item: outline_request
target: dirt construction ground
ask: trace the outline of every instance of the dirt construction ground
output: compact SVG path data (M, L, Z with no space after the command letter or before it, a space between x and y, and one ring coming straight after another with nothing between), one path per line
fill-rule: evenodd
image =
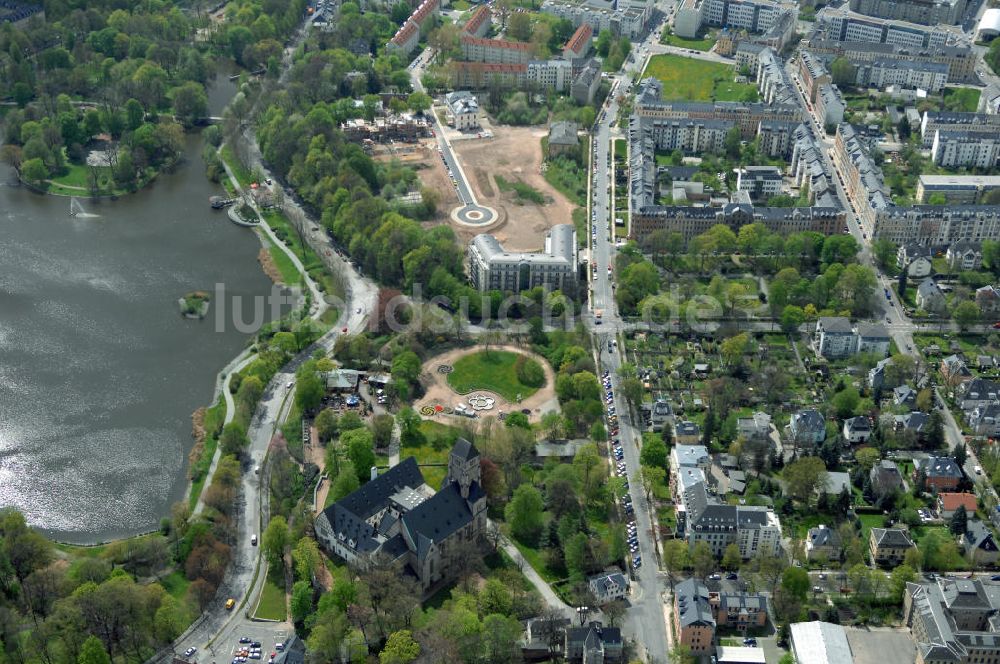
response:
M451 143L477 197L479 204L506 212L506 220L501 226L488 230L508 249L515 251L536 251L542 249L545 231L552 226L572 222L572 210L576 207L544 179L540 169L542 161L541 139L548 133L545 127L514 127L503 125L493 125L494 138L457 140ZM500 192L495 180L495 174L509 181L521 181L543 194L548 202L542 206L528 202L515 203L516 192ZM456 232L466 242L479 232L454 225Z

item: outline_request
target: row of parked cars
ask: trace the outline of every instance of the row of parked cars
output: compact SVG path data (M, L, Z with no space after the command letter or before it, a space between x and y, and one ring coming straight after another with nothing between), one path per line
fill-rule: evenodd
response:
M632 570L638 570L642 563L637 534L637 528L634 518L634 508L630 494L628 493L629 485L627 464L624 460L624 450L618 436L619 432L618 421L614 401L614 394L609 370L605 371L602 377L602 383L604 387L608 422L612 441L612 451L615 461L615 471L617 475L623 478L626 492L621 499L622 508L628 519L626 523L626 531L627 541L632 561Z

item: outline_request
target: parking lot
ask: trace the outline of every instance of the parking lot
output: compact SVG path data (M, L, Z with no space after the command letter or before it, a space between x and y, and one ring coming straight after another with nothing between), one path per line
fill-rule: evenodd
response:
M916 661L917 655L914 643L906 629L853 627L845 627L846 634L851 648L853 663L858 664L911 664Z

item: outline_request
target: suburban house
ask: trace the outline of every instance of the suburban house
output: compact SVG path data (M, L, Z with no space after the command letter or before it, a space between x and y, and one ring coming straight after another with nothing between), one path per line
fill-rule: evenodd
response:
M956 389L956 396L960 409L967 412L979 407L1000 401L1000 383L982 378L974 378L959 385Z
M817 489L817 493L825 492L828 496L833 497L838 496L846 490L850 494L851 488L850 474L846 472L841 472L829 471L826 475L826 480L824 486Z
M975 302L984 315L988 315L995 314L1000 311L1000 289L993 285L986 285L975 290Z
M964 359L960 355L953 354L942 359L940 367L941 374L948 383L957 384L971 379L972 375Z
M964 473L958 465L952 458L930 456L925 459L914 459L914 477L919 469L924 471L927 489L939 492L955 491L964 477Z
M762 627L767 623L767 600L762 594L740 593L710 593L709 602L713 609L717 627L734 627L740 631L744 631L749 628Z
M698 444L701 440L702 434L700 428L695 422L689 421L684 421L676 424L674 434L675 441L680 444L691 445Z
M828 359L846 358L853 354L855 341L854 336L854 331L849 319L842 317L821 317L817 322L814 336L816 352L821 356Z
M612 601L622 599L628 594L629 588L628 579L619 571L612 571L591 577L588 582L588 586L590 591L600 605L606 604Z
M923 258L929 262L933 257L933 252L931 248L917 243L904 243L898 247L896 259L897 267L902 269L907 267L917 260Z
M871 528L869 542L869 549L872 561L879 565L894 567L903 562L906 552L916 546L906 530L893 528Z
M858 416L845 420L843 428L843 436L846 441L852 444L864 443L870 439L873 433L872 429L871 422L867 416Z
M464 544L475 545L486 530L486 495L480 483L480 457L475 445L459 437L450 452L446 479L441 489L435 493L426 483L414 457L409 457L322 511L315 521L316 538L327 551L352 564L361 564L380 555L405 567L419 582L425 593L441 586L452 579L455 558L469 554Z
M995 402L989 404L977 406L967 417L968 424L972 429L975 434L992 438L1000 437L1000 402Z
M869 474L873 490L878 495L883 496L894 491L903 489L903 479L898 467L892 460L884 459L877 464L873 466Z
M915 300L917 307L925 311L932 312L936 312L942 310L946 304L946 299L943 291L933 278L927 278L918 285Z
M910 413L894 416L894 430L904 432L910 432L916 436L925 435L929 421L929 415L920 411L911 411Z
M907 384L906 384L895 387L893 391L893 404L899 406L914 407L916 403L917 391Z
M447 122L458 130L472 129L479 126L479 104L474 95L468 91L455 91L446 95L446 114Z
M676 585L674 593L674 630L678 643L687 647L694 656L707 655L713 651L713 643L716 624L710 604L708 588L696 578L689 578Z
M942 492L938 494L937 506L939 517L946 520L951 518L960 506L964 506L968 514L971 515L975 513L977 506L977 500L975 495L967 492Z
M995 565L1000 555L1000 551L994 537L992 530L980 520L970 518L967 523L966 532L960 539L965 551L966 558L973 564L979 566Z
M982 265L982 255L981 246L977 243L966 241L954 243L948 247L945 257L951 269L957 271L975 271L980 269Z
M879 361L876 366L869 370L868 377L869 386L876 391L894 387L894 385L890 385L887 379L886 369L892 365L892 358L886 358Z
M826 439L826 424L823 415L814 409L804 409L793 414L788 426L791 439L798 446L805 446L809 447L819 445Z
M650 411L650 423L654 432L662 431L665 424L672 424L674 416L672 409L668 401L661 399L657 399L652 405Z
M579 153L579 148L578 125L574 122L562 121L552 123L548 137L548 155L550 158L562 155L575 155Z
M623 651L623 644L620 627L603 627L600 622L592 622L584 627L565 629L564 655L567 662L585 664L602 664L606 662L617 662L622 659Z
M805 545L806 556L808 560L814 560L819 557L824 557L829 561L836 561L840 559L842 548L841 538L837 531L822 524L808 530Z
M737 418L737 435L747 440L761 439L765 439L770 436L771 428L771 416L761 411L753 412L751 418Z

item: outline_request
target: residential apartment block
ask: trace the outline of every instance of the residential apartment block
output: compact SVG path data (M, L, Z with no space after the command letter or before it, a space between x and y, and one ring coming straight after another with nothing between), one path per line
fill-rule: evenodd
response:
M948 82L979 83L976 73L977 60L976 53L970 47L962 45L945 45L941 43L934 43L928 46L913 46L874 42L831 40L814 36L808 40L808 50L820 57L828 64L836 57L843 56L857 67L878 60L890 60L906 62L940 64L948 67Z
M927 25L960 23L966 7L966 0L850 0L850 10L866 15Z
M832 84L824 83L818 87L814 110L817 119L823 126L829 126L838 124L843 121L846 104L838 87Z
M757 76L756 80L761 98L766 104L797 104L797 97L792 84L788 76L781 59L773 48L768 47L761 50L758 56Z
M856 85L884 89L892 86L909 89L921 89L931 93L939 93L948 81L949 69L947 64L934 62L921 62L881 58L858 65L856 69Z
M533 47L530 43L477 37L470 35L463 35L460 40L464 60L472 62L483 62L499 64L526 64L532 57Z
M729 593L710 593L709 600L717 627L724 627L735 628L741 631L764 627L767 622L767 600L765 596L757 593L743 593L739 592Z
M817 354L828 359L840 359L860 353L874 354L884 358L889 354L890 338L887 330L882 324L860 323L854 325L845 317L821 317L817 322L814 334L814 344Z
M644 33L652 14L653 3L645 0L625 0L615 3L598 0L545 0L541 6L541 11L568 20L576 27L586 24L590 26L595 35L606 29L615 35L626 37L634 41Z
M487 34L492 24L492 13L489 5L480 5L462 27L463 34L467 34L475 37L482 37Z
M941 662L964 664L995 662L1000 661L1000 625L997 621L997 615L1000 610L1000 586L986 583L979 579L951 579L942 577L933 582L907 583L903 606L903 618L917 647L916 664L934 664Z
M865 42L877 44L882 43L914 48L942 46L955 42L961 37L961 32L937 25L925 26L884 18L877 18L850 12L842 8L825 7L817 13L816 28L828 39L845 42Z
M823 60L818 57L808 50L803 50L799 52L798 62L799 66L798 70L800 79L803 83L806 91L807 97L810 102L815 102L819 87L832 82L831 76Z
M506 252L493 235L483 234L475 236L469 246L468 252L470 279L472 285L482 292L493 290L519 292L539 286L546 286L560 290L571 296L575 295L578 278L577 240L575 226L568 224L561 224L552 227L546 234L544 250L538 253L520 252Z
M739 170L737 177L737 191L746 192L753 200L765 200L781 193L783 178L780 170L774 166L747 166Z
M892 200L881 169L870 156L870 147L849 124L838 125L832 157L834 164L843 176L848 194L858 205L858 218L863 228L872 239L886 239L898 245L914 242L925 245L946 245L963 241L980 242L985 239L1000 239L1000 205L970 205L936 206L928 205L896 206ZM927 112L924 117L924 124L936 129L940 128L935 119L938 115ZM1000 126L987 127L995 133ZM1000 118L1000 116L982 116L990 118Z
M923 116L920 127L923 148L932 148L937 131L962 131L984 135L988 137L997 135L1000 131L1000 115L946 111L926 111Z
M927 203L930 196L942 196L946 204L970 205L980 203L984 195L996 189L1000 189L1000 176L968 175L931 175L921 174L918 180L915 198L920 203ZM961 267L965 270L978 269L974 267ZM975 265L974 261L969 265Z
M429 30L434 18L438 15L440 8L440 0L423 0L390 40L386 47L389 52L397 52L407 57L416 47L422 35Z
M931 148L932 161L937 165L949 168L968 168L991 169L1000 161L1000 137L996 133L989 135L976 131L938 129L935 133Z
M590 50L594 33L593 28L588 24L584 23L579 26L567 42L563 48L563 57L568 59L585 57Z
M699 656L714 652L714 636L716 624L710 603L708 589L699 579L689 578L677 584L674 591L673 629L679 644L687 647L692 655Z
M674 22L674 33L682 37L694 38L703 25L740 29L755 33L767 33L787 20L785 16L790 16L793 25L797 14L796 5L784 4L770 0L686 0L677 8Z

